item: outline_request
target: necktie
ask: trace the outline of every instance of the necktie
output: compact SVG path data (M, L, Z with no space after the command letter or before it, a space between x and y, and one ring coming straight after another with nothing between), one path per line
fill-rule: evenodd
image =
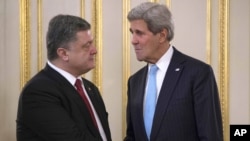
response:
M152 126L153 120L155 110L156 102L157 93L156 82L156 73L158 69L159 68L155 65L152 65L149 72L148 77L148 82L147 86L146 95L144 111L144 120L145 128L149 141L150 139L151 130Z
M94 124L96 127L97 128L98 128L96 120L93 112L89 102L84 92L81 84L81 80L79 79L77 79L75 83L75 85L77 89L78 92L82 98L88 109Z

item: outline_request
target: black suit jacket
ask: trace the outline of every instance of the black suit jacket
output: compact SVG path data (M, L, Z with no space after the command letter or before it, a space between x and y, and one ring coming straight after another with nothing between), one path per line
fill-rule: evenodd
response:
M20 96L19 101L18 111L17 118L17 140L20 141L100 141L102 140L98 130L96 128L93 123L90 115L86 106L83 102L80 96L75 88L64 77L47 65L43 70L42 70L29 81L23 89ZM82 78L85 87L88 94L99 117L104 130L108 141L111 141L111 138L108 120L108 114L101 96L96 86L92 83L86 79Z
M222 124L220 106L217 87L214 75L211 67L208 65L200 61L185 55L181 53L174 48L174 52L170 63L163 82L156 107L152 128L150 140L153 141L223 141ZM148 66L146 66L129 78L128 85L127 121L127 133L124 141L148 141L146 134L143 119L143 105Z

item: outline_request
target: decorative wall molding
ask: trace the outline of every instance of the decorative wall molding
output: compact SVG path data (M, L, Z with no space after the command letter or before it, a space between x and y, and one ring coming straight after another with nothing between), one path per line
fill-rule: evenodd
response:
M38 50L37 65L38 71L42 69L43 65L43 43L42 45L43 41L43 37L42 26L43 28L42 21L42 0L37 0L37 24L38 22L37 29L37 42L38 46L37 44Z
M122 133L123 137L125 137L126 131L126 114L127 96L127 82L130 75L131 74L130 69L131 64L130 63L131 54L130 53L130 40L129 27L129 23L127 19L127 15L130 9L130 0L125 0L127 1L123 1L123 11L122 15L123 19L123 53L122 51L123 56L122 63L123 61L123 66L122 70L123 70L122 95Z
M227 141L229 140L229 93L228 89L229 83L229 63L228 59L229 49L229 44L228 40L229 36L229 0L220 0L219 3L219 91L221 103L222 114L223 122L223 126L224 140Z
M85 16L85 0L80 0L80 15L83 19Z
M211 23L212 25L211 20L211 0L207 0L207 7L206 11L207 9L206 13L207 11L206 24L206 53L207 63L210 64L211 64Z
M102 94L102 47L102 38L103 40L102 33L103 29L102 28L102 0L92 0L92 31L94 38L95 36L94 43L97 49L98 53L96 56L96 66L94 70L93 68L93 81L99 89Z
M171 0L166 0L166 4L169 8L170 10L171 8Z
M30 22L30 0L21 0L19 1L20 3L20 88L22 88L26 82L30 79L31 69L30 64L31 66L31 60L30 62L31 54L31 41Z

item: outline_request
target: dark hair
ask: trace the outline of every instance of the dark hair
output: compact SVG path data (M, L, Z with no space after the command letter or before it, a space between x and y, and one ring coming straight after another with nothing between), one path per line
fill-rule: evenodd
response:
M174 35L174 26L172 18L172 15L170 11L166 5L150 2L145 2L141 4L134 8L128 13L127 18L130 21L141 19L145 21L149 30L150 31L154 34L161 32L163 29L167 29L168 33L167 40L170 41L173 39Z
M47 56L48 60L52 60L58 57L57 54L57 49L60 47L67 48L68 43L76 40L76 33L80 31L85 31L90 29L91 27L89 23L85 20L79 17L70 15L57 15L50 20L47 34L46 39L47 52Z

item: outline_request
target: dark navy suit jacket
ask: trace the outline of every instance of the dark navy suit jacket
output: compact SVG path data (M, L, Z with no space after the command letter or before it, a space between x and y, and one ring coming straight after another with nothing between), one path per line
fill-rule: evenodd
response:
M86 106L83 102L80 96L76 90L64 77L47 65L43 70L42 70L29 81L23 89L20 96L19 101L17 120L17 141L86 141L102 141L100 134L98 130L94 125L92 121L91 117ZM83 82L87 92L99 117L102 125L104 129L108 141L111 141L111 138L108 120L108 114L101 96L97 88L94 84L87 80L83 78Z
M183 54L174 48L174 52L164 79L158 99L153 122L150 140L153 141L223 141L222 122L219 98L216 82L212 68L208 65L200 61ZM127 121L127 132L124 141L148 141L144 127L143 116L143 105L148 66L145 66L129 78L128 85Z

